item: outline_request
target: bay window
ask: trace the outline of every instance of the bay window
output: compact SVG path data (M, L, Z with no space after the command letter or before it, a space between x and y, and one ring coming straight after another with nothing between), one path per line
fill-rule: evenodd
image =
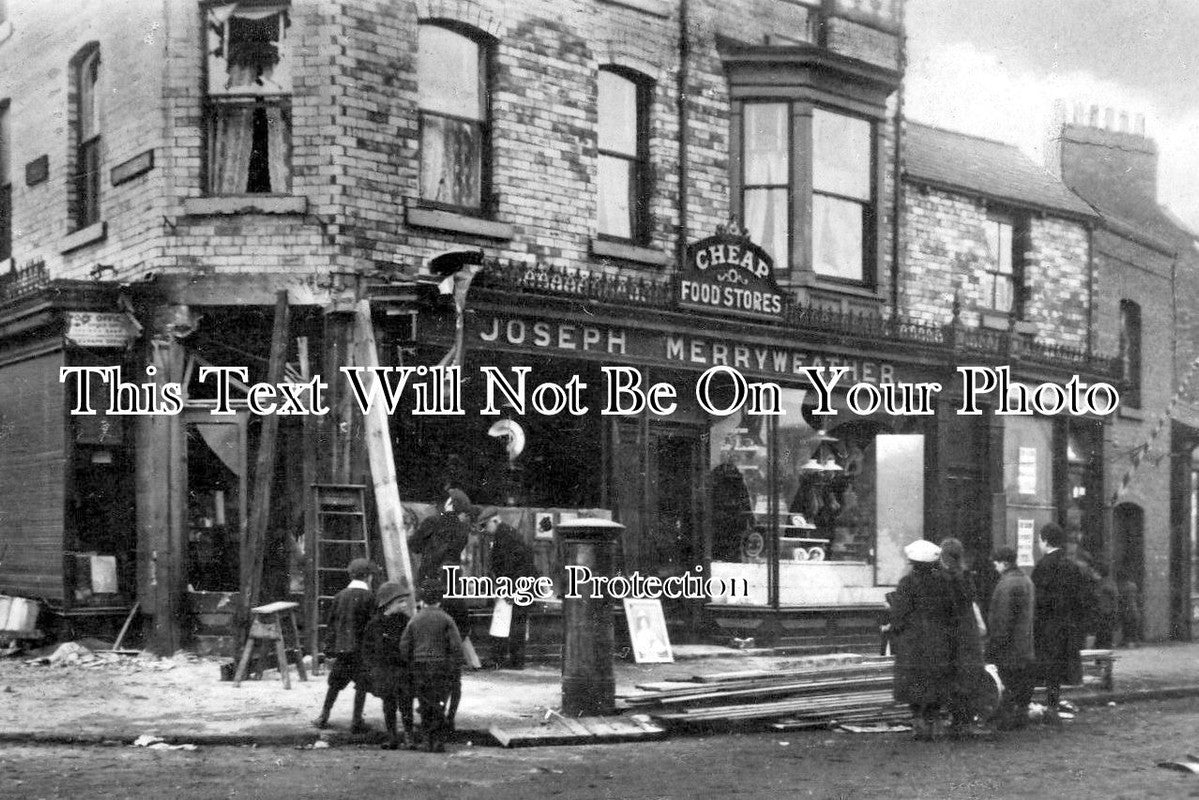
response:
M866 285L873 284L876 197L874 124L865 119L799 103L747 101L740 105L740 215L751 238L773 256L780 278L805 271L832 281Z

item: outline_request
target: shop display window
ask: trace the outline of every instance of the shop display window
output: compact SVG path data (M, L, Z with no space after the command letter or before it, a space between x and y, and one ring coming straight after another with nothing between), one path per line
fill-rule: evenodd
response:
M923 531L924 434L910 432L910 421L858 417L844 412L830 416L815 415L812 394L804 390L783 389L783 414L776 416L733 415L713 421L710 431L711 576L744 579L749 587L748 598L713 598L713 602L763 605L827 605L863 601L876 585L877 550L892 540L907 540Z

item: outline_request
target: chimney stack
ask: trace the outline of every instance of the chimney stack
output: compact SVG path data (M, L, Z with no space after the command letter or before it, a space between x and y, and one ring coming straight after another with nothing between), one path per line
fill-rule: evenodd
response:
M1157 180L1158 154L1155 142L1146 136L1146 122L1144 113L1130 114L1129 110L1073 103L1072 121L1063 121L1065 104L1060 101L1055 104L1054 120L1045 152L1045 165L1070 188L1086 200L1115 212L1157 203Z

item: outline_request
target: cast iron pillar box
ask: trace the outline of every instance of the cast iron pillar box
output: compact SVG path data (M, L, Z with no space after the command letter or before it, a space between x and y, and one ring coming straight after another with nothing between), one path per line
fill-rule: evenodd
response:
M612 662L614 647L614 635L611 597L605 591L602 598L591 598L592 584L588 581L578 583L577 598L563 597L564 644L562 690L563 714L567 716L600 716L613 714L615 710L615 686ZM557 529L564 545L564 566L586 567L594 576L612 576L615 542L625 527L605 519L577 519L559 523Z

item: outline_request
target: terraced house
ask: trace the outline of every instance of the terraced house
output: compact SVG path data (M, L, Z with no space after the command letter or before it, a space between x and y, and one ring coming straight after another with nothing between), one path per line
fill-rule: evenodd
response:
M0 175L11 197L11 250L0 278L0 592L40 598L67 623L123 618L136 603L155 647L225 647L227 609L245 597L314 596L321 585L322 488L364 486L366 535L380 562L397 551L384 466L394 468L406 528L436 509L448 484L499 507L533 544L541 572L560 577L557 524L578 515L610 516L623 524L619 568L665 578L691 571L742 582L748 593L666 602L673 637L831 647L874 640L876 618L903 569L902 546L915 538L962 534L979 562L994 544L1025 542L1029 521L1076 521L1101 543L1108 532L1106 420L995 417L993 392L978 416L959 416L959 365L1009 366L1015 383L1118 380L1096 343L1091 238L1097 213L1008 148L902 122L902 4L875 0L523 0L82 3L68 16L46 3L12 1L0 43ZM462 365L461 414L414 415L407 395L387 422L388 464L337 370L376 361L383 366ZM512 402L488 416L484 366L510 377L527 365L530 385L581 379L587 415L543 415ZM329 383L326 415L251 415L241 385L321 376ZM644 381L680 388L673 411L600 415L605 367L634 366ZM846 389L935 383L928 414L850 413ZM62 366L121 367L126 402L162 412L166 384L180 384L179 413L117 415L101 373L60 383ZM777 383L784 415L756 416L734 407L734 370L749 381ZM816 415L812 368L843 368L830 415ZM710 387L731 413L715 414L697 403L691 388L711 366L728 367ZM535 609L533 636L553 650L561 605L549 600ZM211 369L240 365L225 415ZM487 542L471 540L464 566L485 570ZM89 385L98 414L68 413Z

